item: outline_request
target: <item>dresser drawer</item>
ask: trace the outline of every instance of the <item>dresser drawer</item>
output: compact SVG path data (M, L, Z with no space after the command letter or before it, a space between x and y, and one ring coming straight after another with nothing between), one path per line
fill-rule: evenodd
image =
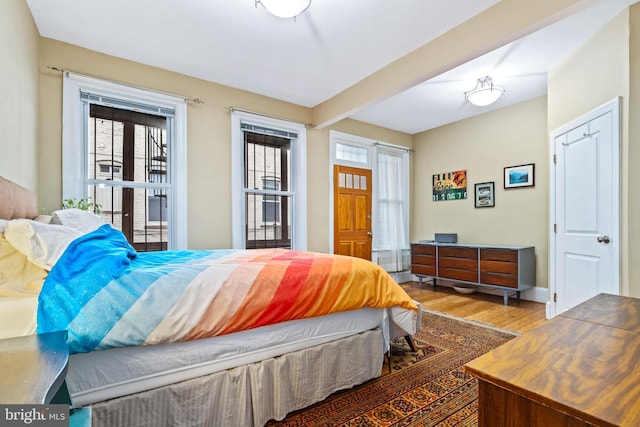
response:
M508 275L492 273L486 273L482 272L480 278L480 283L490 285L503 286L505 287L518 288L518 280L517 275Z
M411 245L412 255L416 255L418 254L435 256L436 254L436 247L432 245Z
M516 276L518 273L518 264L516 263L496 261L480 261L480 273L494 273L510 275Z
M447 279L459 280L469 282L478 282L478 272L469 270L463 270L455 268L451 268L443 267L440 265L438 269L438 277L442 278Z
M436 258L435 256L425 255L414 255L412 258L412 264L416 264L420 265L436 267Z
M436 267L434 266L430 266L414 264L413 266L412 264L412 273L415 274L420 275L424 275L434 277L436 276Z
M438 248L438 258L456 258L478 260L478 252L477 248L465 247L451 247L443 246Z
M514 250L504 249L494 249L480 248L480 260L509 262L514 263L518 263L518 252Z

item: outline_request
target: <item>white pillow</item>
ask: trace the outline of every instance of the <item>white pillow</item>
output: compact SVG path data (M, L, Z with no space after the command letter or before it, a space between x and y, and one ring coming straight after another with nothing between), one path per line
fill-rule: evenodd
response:
M31 220L23 219L19 219L10 221L4 232L6 240L19 251L25 255L33 263L49 271L72 241L84 234L81 232L72 228L61 225L51 224L46 224Z
M39 222L47 224L51 223L52 216L50 215L38 215L37 217L33 218L33 220Z
M53 212L51 220L51 224L59 224L67 226L77 230L83 233L88 233L93 231L105 224L105 221L97 215L91 212L75 208L68 209L64 209Z

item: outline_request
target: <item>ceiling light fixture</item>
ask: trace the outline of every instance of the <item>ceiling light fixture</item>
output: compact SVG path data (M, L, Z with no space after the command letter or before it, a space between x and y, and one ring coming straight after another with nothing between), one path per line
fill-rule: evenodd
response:
M294 18L303 12L309 7L311 0L255 0L255 5L261 4L267 11L276 16L282 18Z
M467 100L472 104L478 106L486 106L491 104L498 100L505 90L500 87L494 86L492 80L489 76L477 80L476 87L472 90L464 93Z

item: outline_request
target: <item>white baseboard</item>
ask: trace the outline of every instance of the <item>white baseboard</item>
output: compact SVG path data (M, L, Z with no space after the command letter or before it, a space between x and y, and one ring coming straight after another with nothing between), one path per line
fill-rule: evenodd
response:
M555 317L556 313L556 306L554 302L550 300L546 302L546 318L549 319Z
M405 271L401 272L397 272L389 273L394 280L398 283L402 283L406 282L417 281L413 275L410 271Z
M526 300L531 301L542 303L547 303L548 299L549 299L548 294L548 288L538 287L534 287L521 292L521 298Z
M521 299L534 302L545 303L549 302L548 288L538 287L533 287L521 292ZM503 291L499 289L478 286L478 292L494 295L503 295ZM442 285L445 286L453 286L456 282L443 279L438 279L438 286ZM423 281L423 287L431 286L431 279ZM418 282L419 280L414 275L412 281Z

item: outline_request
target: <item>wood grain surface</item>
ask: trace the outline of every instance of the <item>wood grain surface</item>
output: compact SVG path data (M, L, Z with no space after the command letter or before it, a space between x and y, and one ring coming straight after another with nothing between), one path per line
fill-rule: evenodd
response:
M640 362L640 332L638 318L639 301L633 298L605 295L600 295L465 365L465 370L480 379L481 386L488 394L479 398L483 408L479 420L479 426L513 425L576 425L640 426L640 370L636 369ZM529 410L533 420L540 416L544 423L496 424L495 416L502 413L505 417L512 419ZM549 424L548 408L566 421ZM510 395L508 399L496 399L498 394Z

